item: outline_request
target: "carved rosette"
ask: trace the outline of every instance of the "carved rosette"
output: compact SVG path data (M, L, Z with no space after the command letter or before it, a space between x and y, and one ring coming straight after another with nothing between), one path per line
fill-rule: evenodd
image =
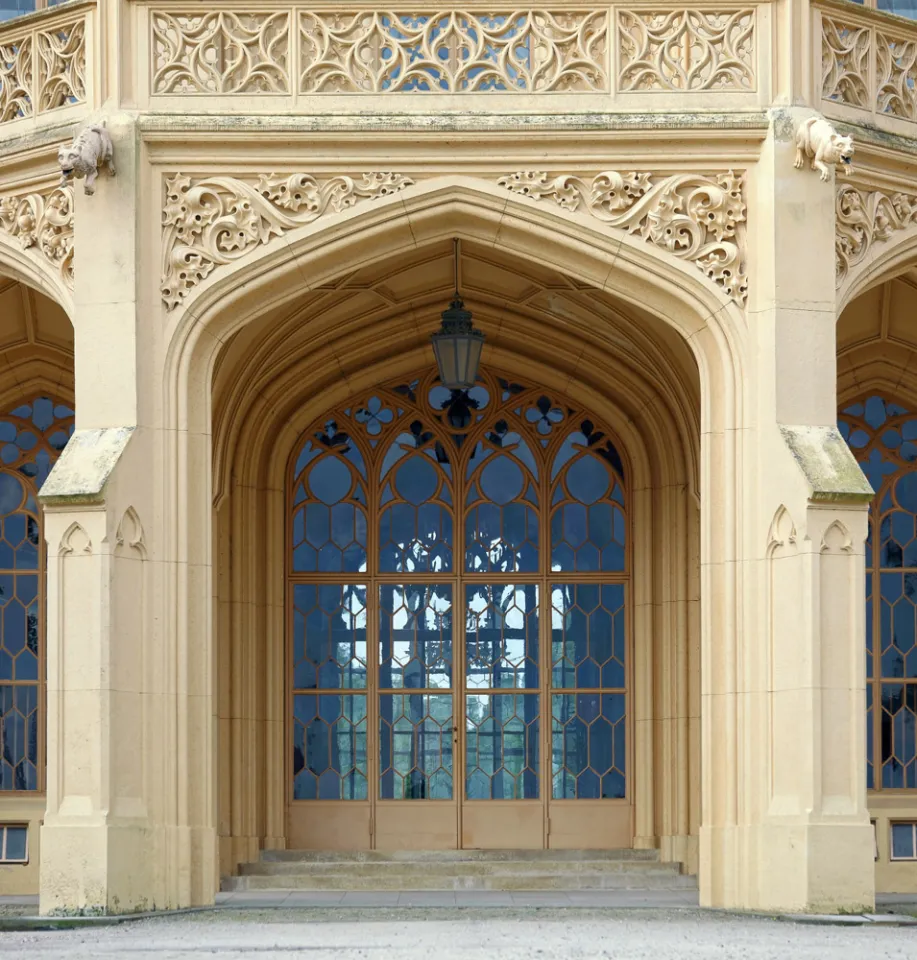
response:
M58 272L66 288L73 289L73 197L72 186L57 187L48 194L31 193L26 195L3 197L0 201L0 230L12 237L17 238L22 247L49 262Z
M836 199L836 284L840 286L853 268L863 261L875 243L887 241L895 232L906 228L917 221L917 196L899 192L891 193L876 190L872 191L848 185L838 188Z
M646 173L607 171L588 180L570 175L553 176L543 171L520 171L501 177L497 183L512 192L539 201L552 201L565 210L572 212L581 210L608 225L639 236L678 258L692 262L723 289L730 298L744 307L747 297L747 268L744 229L746 214L742 177L731 171L713 176L685 174L661 177Z
M357 179L342 175L321 181L307 174L261 176L255 185L229 177L215 177L198 180L179 174L167 180L163 215L164 237L161 294L167 310L172 310L217 267L239 261L258 247L294 229L307 225L327 213L338 213L359 203L395 194L414 183L410 178L394 173L368 173Z

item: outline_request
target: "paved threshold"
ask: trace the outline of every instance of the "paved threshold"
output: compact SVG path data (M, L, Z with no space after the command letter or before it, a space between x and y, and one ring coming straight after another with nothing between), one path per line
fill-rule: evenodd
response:
M214 906L174 911L114 916L49 918L22 914L38 907L38 897L0 897L0 932L7 931L67 929L78 927L115 925L140 919L163 918L214 910L230 912L246 910L352 908L356 909L381 908L453 909L467 907L475 910L509 908L646 910L699 909L697 890L661 891L621 890L512 892L511 891L353 891L252 891L219 893ZM895 913L865 915L778 915L776 919L794 923L841 925L886 925L917 926L917 918ZM877 907L913 909L917 904L917 895L877 895ZM14 911L3 917L4 908Z

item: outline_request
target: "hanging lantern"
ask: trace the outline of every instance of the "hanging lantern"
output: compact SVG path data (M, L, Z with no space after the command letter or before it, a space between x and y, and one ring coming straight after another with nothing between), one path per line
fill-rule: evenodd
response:
M441 314L441 329L430 336L442 384L449 390L467 390L474 386L478 371L485 335L473 327L471 311L466 310L458 292L458 239L455 243L455 295L448 309Z

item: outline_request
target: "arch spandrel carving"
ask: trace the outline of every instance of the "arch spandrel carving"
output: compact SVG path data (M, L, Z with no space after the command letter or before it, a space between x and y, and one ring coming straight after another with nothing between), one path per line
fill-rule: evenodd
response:
M193 178L177 173L165 181L161 294L166 311L174 311L216 270L253 256L258 248L287 233L307 227L323 217L415 188L415 180L399 172L372 172L359 177L346 175L320 179L309 174L261 175L254 183L236 177ZM523 170L482 180L529 202L551 201L563 216L578 215L597 220L612 234L638 236L675 258L692 263L716 284L727 298L744 307L747 295L744 180L742 173L657 175L651 172L603 171L589 178L571 174L552 176L542 171Z
M74 249L73 192L70 186L56 186L47 190L0 197L0 248L6 247L11 256L13 271L21 275L16 278L48 292L70 312L70 302L74 281Z

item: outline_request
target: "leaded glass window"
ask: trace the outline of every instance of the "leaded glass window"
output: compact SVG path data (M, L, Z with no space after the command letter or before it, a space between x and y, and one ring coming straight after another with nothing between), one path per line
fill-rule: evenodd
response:
M68 406L41 396L0 416L0 792L36 791L42 789L41 719L44 696L44 652L42 642L44 618L44 546L41 531L41 514L35 497L72 432L74 413Z
M917 625L914 620L917 595L917 416L896 401L875 394L842 409L838 426L877 494L871 505L866 550L866 581L867 785L869 789L917 789Z
M292 709L292 795L294 800L531 800L624 799L627 793L629 543L625 464L614 438L593 416L561 397L485 369L470 391L449 391L432 372L389 384L330 411L308 429L291 460L289 480L288 612Z

